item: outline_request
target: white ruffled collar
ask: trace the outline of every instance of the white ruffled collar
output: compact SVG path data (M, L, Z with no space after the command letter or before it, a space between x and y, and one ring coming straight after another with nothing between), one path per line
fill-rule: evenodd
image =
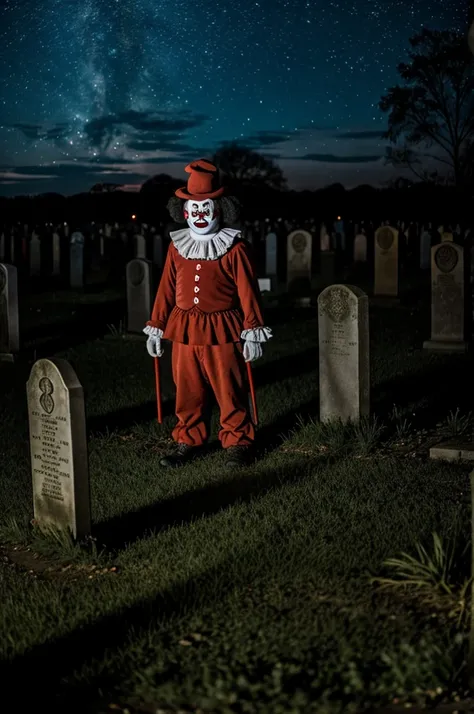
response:
M223 228L216 233L200 236L191 232L190 227L170 232L170 237L179 254L186 259L211 260L216 260L225 254L232 246L236 237L242 231L229 228Z

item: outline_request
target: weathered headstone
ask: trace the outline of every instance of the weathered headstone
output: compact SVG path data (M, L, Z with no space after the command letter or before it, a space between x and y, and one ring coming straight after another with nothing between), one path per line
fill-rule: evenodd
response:
M151 266L151 262L141 259L132 259L126 266L127 309L127 331L133 333L139 333L141 334L146 323L150 318L152 303Z
M70 242L70 287L75 288L82 288L84 283L84 235L80 232L75 232L71 235Z
M430 268L431 252L431 243L432 239L431 232L426 229L422 234L420 240L420 266L421 270L427 270Z
M312 238L310 232L303 230L296 230L289 234L287 240L287 290L301 295L309 293L311 288L311 266Z
M277 236L275 232L271 232L266 235L265 240L265 274L269 277L275 277L277 274Z
M320 251L322 252L331 251L331 241L325 224L322 224L320 230Z
M340 419L344 422L359 420L362 416L369 416L370 406L369 326L367 295L356 286L336 285L328 286L318 297L319 341L319 369L320 421Z
M464 252L462 247L450 242L443 242L433 247L431 253L431 339L423 344L424 349L434 350L462 352L467 351L467 344L465 340L465 299Z
M15 266L4 264L0 264L0 361L13 361L15 354L19 352L19 328L18 303L17 270Z
M360 233L355 236L354 243L354 262L367 262L367 239L366 235Z
M52 276L60 276L60 237L58 233L54 232L52 236Z
M261 293L271 291L272 287L270 278L260 278L259 277L258 282L259 289Z
M398 294L398 232L395 228L386 225L378 228L375 234L375 270L374 295L379 296L396 297Z
M31 277L38 277L41 273L41 243L38 234L35 232L33 232L29 245L29 272Z
M52 527L71 532L74 538L82 538L90 534L91 524L86 425L83 389L71 365L64 360L40 359L33 365L27 385L31 460L34 506L34 517L39 527Z
M135 258L146 259L146 241L143 235L137 234L139 235L135 235Z

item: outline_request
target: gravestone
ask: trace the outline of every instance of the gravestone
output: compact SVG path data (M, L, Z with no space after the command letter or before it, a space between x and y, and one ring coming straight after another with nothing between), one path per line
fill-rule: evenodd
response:
M41 272L41 243L38 235L34 231L30 240L29 249L29 272L31 277L36 277L40 276Z
M331 241L325 224L322 224L320 231L320 252L326 252L331 250Z
M465 340L465 299L464 252L462 247L450 242L442 242L432 248L431 255L431 339L424 342L423 347L429 350L464 352L468 349Z
M277 236L275 232L271 232L266 235L265 240L265 273L268 277L272 278L277 276Z
M58 233L54 231L52 238L52 275L56 277L60 275L60 237Z
M367 262L367 239L366 235L360 233L355 236L354 243L354 262Z
M309 294L311 289L311 269L312 239L311 235L308 231L302 230L296 230L289 234L287 240L287 290L300 296Z
M259 289L261 293L271 291L272 287L270 278L260 278L259 277L258 282Z
M332 285L323 290L318 299L319 339L319 369L320 421L340 419L344 422L359 420L362 416L369 416L370 406L369 326L368 307L368 296L356 286Z
M19 328L18 303L17 270L15 266L4 264L0 264L0 361L6 361L10 362L14 360L14 355L19 352Z
M374 295L385 297L396 297L398 294L398 231L394 228L386 225L378 228L375 234L375 270Z
M70 531L74 538L82 538L90 534L91 522L85 411L83 389L72 367L64 360L40 359L33 365L27 385L31 463L33 485L34 517L39 527L52 526L61 530Z
M338 247L344 252L346 248L346 237L345 232L344 221L338 219L334 224L334 230L336 234Z
M141 334L146 323L150 318L152 306L151 262L141 259L133 259L126 264L127 313L127 332Z
M431 234L427 229L422 234L420 240L420 270L427 270L430 268L431 256L431 243L432 239Z
M82 288L84 283L83 272L84 274L84 235L80 232L75 232L71 234L70 243L70 287L75 288Z
M135 258L142 259L146 259L146 241L143 235L137 234L139 235L135 235Z

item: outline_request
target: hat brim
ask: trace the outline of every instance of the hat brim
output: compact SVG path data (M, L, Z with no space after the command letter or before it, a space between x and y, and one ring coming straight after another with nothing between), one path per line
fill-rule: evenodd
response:
M190 194L188 191L186 186L180 188L175 191L175 195L180 198L187 200L194 200L200 202L209 199L217 198L223 195L225 191L225 187L219 187L216 191L208 193L202 194Z

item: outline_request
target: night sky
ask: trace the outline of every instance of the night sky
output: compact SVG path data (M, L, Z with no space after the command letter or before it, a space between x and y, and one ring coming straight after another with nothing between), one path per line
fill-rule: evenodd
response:
M423 28L467 31L468 0L277 0L178 3L174 0L40 0L2 0L0 15L0 195L55 191L67 195L87 190L98 182L134 185L159 172L185 178L184 165L192 159L211 155L221 142L237 140L278 160L292 189L314 189L339 181L348 188L364 183L379 185L396 174L383 163L387 142L380 137L387 124L377 105L383 92L398 81L397 64L407 58L408 38Z

